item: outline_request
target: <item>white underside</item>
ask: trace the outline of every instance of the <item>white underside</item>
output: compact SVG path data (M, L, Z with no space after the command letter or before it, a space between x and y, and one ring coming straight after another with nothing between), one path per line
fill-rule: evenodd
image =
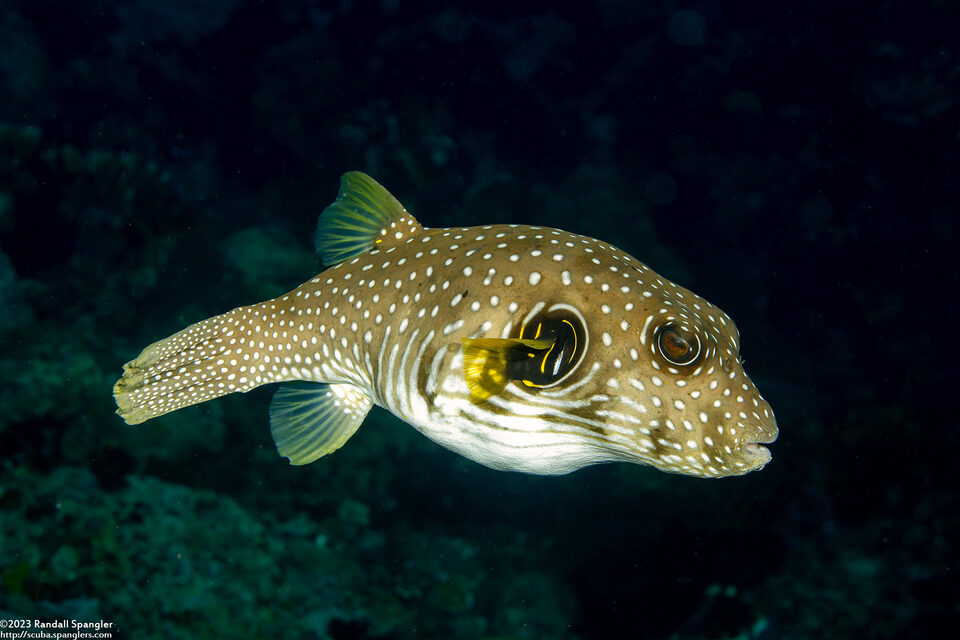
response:
M416 394L410 397L406 407L386 407L393 413L432 440L449 449L490 468L544 475L562 475L593 464L619 459L611 451L598 447L595 442L574 433L557 433L555 423L543 420L537 415L498 415L491 412L489 407L473 404L469 399L469 391L462 376L447 374L439 386L440 391L432 402ZM522 410L531 413L537 410L526 405Z

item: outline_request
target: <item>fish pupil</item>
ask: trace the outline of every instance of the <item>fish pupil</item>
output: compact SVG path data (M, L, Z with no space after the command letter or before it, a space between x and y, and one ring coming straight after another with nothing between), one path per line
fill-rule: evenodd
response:
M661 354L672 364L682 366L690 364L696 360L699 354L699 340L695 334L686 334L677 327L670 325L661 330L658 341Z

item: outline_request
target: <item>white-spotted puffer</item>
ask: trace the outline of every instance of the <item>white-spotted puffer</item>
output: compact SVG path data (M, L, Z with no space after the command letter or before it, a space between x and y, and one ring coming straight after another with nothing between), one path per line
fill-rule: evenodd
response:
M150 346L128 364L114 389L119 413L130 425L232 392L244 392L266 383L307 381L279 387L270 406L271 428L278 450L294 464L306 464L338 448L354 433L373 404L381 405L441 445L492 468L558 475L600 462L623 461L646 464L665 471L708 477L739 475L763 467L771 458L766 446L779 434L773 412L741 368L737 327L725 313L697 295L661 277L639 261L603 241L550 228L514 225L426 229L371 177L353 171L343 176L339 198L322 213L316 238L327 270L285 295L204 320Z

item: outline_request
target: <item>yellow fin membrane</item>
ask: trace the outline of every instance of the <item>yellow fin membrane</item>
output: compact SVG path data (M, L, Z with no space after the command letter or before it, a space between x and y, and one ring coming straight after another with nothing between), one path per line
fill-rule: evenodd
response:
M371 177L362 172L354 171L343 174L337 199L323 210L319 218L315 238L315 244L324 264L329 267L369 251L378 245L388 246L421 231L422 227L394 196Z
M372 399L358 387L348 384L305 383L281 386L274 396L269 409L272 436L280 455L288 458L292 465L305 465L340 448L356 431L373 405Z
M516 363L521 363L534 355L534 351L548 349L554 342L547 340L486 338L476 339L462 338L462 345L465 379L471 394L471 401L476 404L481 403L501 391L509 381L516 377L512 371Z

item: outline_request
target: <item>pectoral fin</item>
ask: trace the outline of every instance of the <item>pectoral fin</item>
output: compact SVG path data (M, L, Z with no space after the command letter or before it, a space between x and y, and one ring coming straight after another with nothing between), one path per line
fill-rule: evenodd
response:
M519 377L516 372L525 368L528 361L537 357L538 353L550 348L553 344L553 340L484 338L476 339L462 338L462 345L465 379L471 394L471 402L480 403L500 392L508 382Z

